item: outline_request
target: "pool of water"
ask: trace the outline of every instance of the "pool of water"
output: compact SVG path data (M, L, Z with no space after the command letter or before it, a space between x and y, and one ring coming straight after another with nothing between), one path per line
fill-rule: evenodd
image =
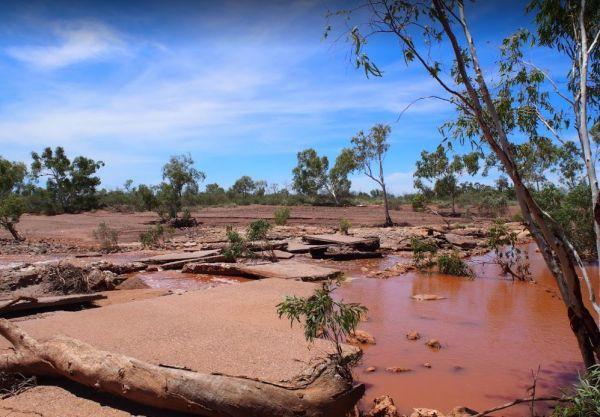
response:
M427 407L447 412L459 404L481 410L502 404L518 397L528 397L527 388L532 385L532 373L538 373L537 394L558 394L560 388L574 383L582 365L576 341L570 329L565 309L552 278L534 247L530 246L532 272L537 283L514 282L501 275L496 265L489 263L490 257L480 257L471 261L478 277L473 280L437 274L411 273L388 279L361 278L354 270L349 275L353 278L341 287L338 296L348 301L360 302L369 308L368 320L359 326L376 337L376 345L365 346L362 364L355 370L356 378L367 385L367 392L362 404L368 405L374 397L385 394L392 396L401 412L410 414L413 407ZM436 294L447 298L439 301L414 301L410 296L423 293ZM435 352L424 343L431 338L439 339L443 348ZM496 414L506 416L521 416L527 408L516 408ZM413 369L405 373L389 373L384 368L396 366ZM417 341L410 341L405 337L409 331L418 331L423 337ZM366 373L365 369L371 366L378 368L374 373Z
M158 271L156 272L140 272L129 274L127 278L136 278L151 288L158 289L185 290L195 290L206 289L224 285L229 285L236 284L248 281L248 279L238 277L211 275L203 275L186 273L182 273L178 271Z

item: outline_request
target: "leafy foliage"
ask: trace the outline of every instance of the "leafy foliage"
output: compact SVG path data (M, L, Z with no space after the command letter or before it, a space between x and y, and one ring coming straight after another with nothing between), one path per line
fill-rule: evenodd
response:
M279 226L285 225L290 217L291 213L291 209L288 207L281 207L277 209L276 210L274 214L274 220L276 225L281 225Z
M31 165L31 173L35 178L46 177L46 194L49 200L46 210L49 214L66 212L71 213L98 208L98 198L95 190L100 184L100 178L94 175L105 163L81 156L79 156L70 161L62 147L56 147L54 151L48 146L41 154L35 152L31 154L33 161Z
M422 194L416 194L412 197L411 202L411 204L413 211L417 212L421 212L425 211L427 203L427 198Z
M157 212L163 220L177 219L178 213L182 210L184 192L197 192L199 182L205 180L205 174L194 168L194 162L189 154L172 156L169 161L163 167L163 178L164 182L160 184L156 195L158 202Z
M327 194L334 201L336 205L340 205L346 200L350 193L351 183L347 176L356 169L356 164L353 152L348 149L343 149L336 159L335 165L329 170L329 161L326 156L320 157L314 149L307 149L297 154L298 165L293 169L293 188L298 192L313 199L317 199L319 195Z
M437 258L437 263L440 273L445 274L457 276L470 277L474 276L473 272L464 260L461 259L457 252L453 252L449 253L445 253L441 255Z
M351 225L348 219L342 218L341 218L339 222L339 230L341 234L347 235L351 226Z
M510 231L505 223L501 219L497 219L493 226L490 229L488 237L488 246L495 252L496 261L500 266L505 274L509 274L514 279L525 281L532 281L533 279L530 270L528 252L523 250L517 246L517 235L514 231Z
M248 227L247 232L247 238L252 241L266 240L268 232L272 227L272 226L267 220L263 219L259 219L251 222Z
M351 139L356 166L368 177L379 185L383 194L385 215L386 219L384 226L392 226L393 224L389 212L389 207L388 198L384 175L383 164L386 154L390 146L388 142L388 138L391 132L391 128L389 125L377 124L373 126L367 135L361 130Z
M166 227L161 224L158 224L153 227L149 228L144 232L140 233L140 242L144 248L148 248L159 247L163 245L166 241L173 233L173 229L169 227Z
M223 256L229 261L234 261L243 256L248 252L246 242L244 238L237 232L230 227L227 227L227 238L228 242L227 246L223 249Z
M415 187L423 192L427 192L430 188L425 185L422 180L427 180L433 183L433 192L440 197L450 197L452 202L452 212L455 213L455 201L457 196L461 190L458 185L458 181L457 177L465 173L471 175L475 175L479 170L479 159L481 155L475 151L465 155L456 155L451 159L448 158L447 152L443 145L439 145L434 152L421 151L421 159L416 162L416 169L414 173L415 181Z
M552 185L545 187L534 195L536 200L541 207L557 222L583 259L591 260L597 258L596 238L593 226L593 215L592 208L590 204L591 198L591 194L588 184L581 183L576 186L566 191Z
M21 215L25 212L26 208L24 200L18 195L24 186L24 179L27 171L24 164L6 160L0 157L0 226L8 230L16 240L22 239L16 230L15 225L19 222Z
M350 364L344 360L342 346L348 335L354 332L361 318L368 310L365 306L355 303L346 303L334 300L331 295L334 290L339 287L340 283L326 282L309 297L286 296L284 300L277 306L277 312L280 318L285 316L293 326L294 322L303 323L305 339L310 342L319 337L329 340L334 344L336 351L334 358L341 375L351 380Z
M109 227L105 222L101 222L98 226L93 232L93 236L96 241L99 242L101 250L107 252L113 252L118 250L118 238L119 234L118 230Z
M588 370L584 376L580 377L578 385L575 388L575 394L570 402L565 405L559 405L554 411L552 417L600 417L600 366L594 366Z
M434 257L438 250L436 243L432 239L424 238L417 236L412 236L410 239L410 243L413 256L413 262L416 268L420 270L425 270L431 268L435 263Z

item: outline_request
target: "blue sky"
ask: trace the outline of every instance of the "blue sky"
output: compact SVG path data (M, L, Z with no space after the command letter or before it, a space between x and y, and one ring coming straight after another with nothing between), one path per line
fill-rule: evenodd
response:
M171 155L190 152L198 168L207 173L207 183L217 182L227 187L242 174L284 185L290 183L297 152L311 146L332 160L358 130L368 130L375 122L392 124L391 149L385 163L390 191L399 193L411 190L413 165L422 149L434 149L441 140L437 127L453 115L452 110L439 101L422 101L410 108L397 123L398 113L416 98L437 93L437 87L416 65L406 68L394 42L374 41L371 46L374 58L385 72L384 78L367 78L349 63L349 44L322 40L326 10L339 8L340 3L315 0L271 2L133 1L121 2L95 1L4 1L0 8L0 154L7 159L29 161L29 152L48 146L64 145L69 155L81 154L106 162L100 173L105 187L114 188L131 178L137 183L159 183L162 165ZM529 25L530 17L523 14L524 2L483 2L468 8L483 62L491 63L496 56L501 39L519 27ZM374 188L364 177L353 178L354 189L368 190ZM545 55L537 56L544 65Z

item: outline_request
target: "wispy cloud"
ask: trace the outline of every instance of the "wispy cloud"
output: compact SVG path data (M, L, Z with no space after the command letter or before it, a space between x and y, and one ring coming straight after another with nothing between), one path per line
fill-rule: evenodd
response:
M29 65L44 69L56 69L91 60L97 61L126 51L125 42L115 31L102 23L91 21L80 21L53 25L54 43L43 45L30 45L9 47L6 51L12 57Z

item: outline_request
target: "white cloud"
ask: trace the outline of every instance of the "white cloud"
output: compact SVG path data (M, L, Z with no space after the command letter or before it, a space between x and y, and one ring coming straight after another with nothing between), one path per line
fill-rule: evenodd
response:
M399 195L414 192L415 190L413 184L413 172L392 172L392 173L385 175L386 188L389 193ZM368 192L379 187L374 181L363 175L352 178L352 190Z
M99 60L116 54L126 52L125 43L117 33L104 24L91 21L81 21L63 25L54 26L54 34L57 39L57 44L38 46L16 46L8 48L6 52L11 56L29 65L45 69L55 69L90 60Z

